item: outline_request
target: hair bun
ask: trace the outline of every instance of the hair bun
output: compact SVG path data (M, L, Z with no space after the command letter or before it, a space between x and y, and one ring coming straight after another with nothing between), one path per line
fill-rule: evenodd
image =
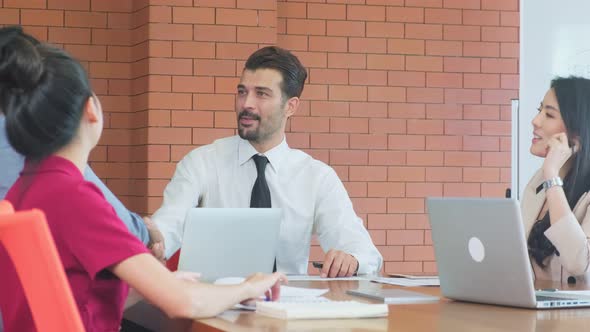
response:
M17 26L0 28L0 89L12 88L21 89L27 91L34 89L38 84L44 72L44 68L42 58L36 47L40 42L28 35L24 34L21 27Z

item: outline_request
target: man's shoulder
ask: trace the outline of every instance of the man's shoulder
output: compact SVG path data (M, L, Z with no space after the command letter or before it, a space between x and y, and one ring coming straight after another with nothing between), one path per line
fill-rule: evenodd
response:
M237 146L237 145L241 139L238 135L234 135L232 136L226 137L215 140L214 142L209 145L213 146L215 149L219 150L223 150L232 149Z
M309 154L304 151L298 149L290 148L289 155L288 159L290 164L298 168L308 168L312 170L314 175L324 175L328 173L334 172L333 168L326 163L320 160L315 158Z
M233 151L237 151L238 136L230 136L228 137L220 138L209 144L198 147L189 152L186 157L192 158L196 158L209 157L213 155L225 154Z

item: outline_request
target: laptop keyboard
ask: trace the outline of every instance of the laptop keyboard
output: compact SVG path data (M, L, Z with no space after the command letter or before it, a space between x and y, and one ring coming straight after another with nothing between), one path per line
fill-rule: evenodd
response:
M541 301L577 301L577 300L570 298L562 297L544 296L540 295L536 295L536 299L538 302Z

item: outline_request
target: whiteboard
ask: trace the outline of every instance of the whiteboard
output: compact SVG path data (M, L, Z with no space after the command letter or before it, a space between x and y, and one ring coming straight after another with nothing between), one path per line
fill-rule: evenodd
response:
M513 191L518 193L520 197L527 183L534 173L542 164L542 159L531 155L529 151L532 138L532 128L531 121L537 112L537 108L549 86L551 79L557 76L566 76L575 75L590 78L590 0L520 0L520 68L519 99L517 117L518 124L513 126L512 138L517 138L517 152L518 158L512 161L512 185Z

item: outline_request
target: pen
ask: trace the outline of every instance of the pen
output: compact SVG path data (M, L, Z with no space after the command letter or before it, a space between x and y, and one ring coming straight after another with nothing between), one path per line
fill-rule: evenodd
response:
M319 269L320 271L320 273L323 268L323 263L321 262L312 262L312 266L315 268ZM356 271L353 275L353 276L357 276L357 272Z
M556 288L548 288L546 289L538 289L538 291L552 292L556 292L560 290Z

